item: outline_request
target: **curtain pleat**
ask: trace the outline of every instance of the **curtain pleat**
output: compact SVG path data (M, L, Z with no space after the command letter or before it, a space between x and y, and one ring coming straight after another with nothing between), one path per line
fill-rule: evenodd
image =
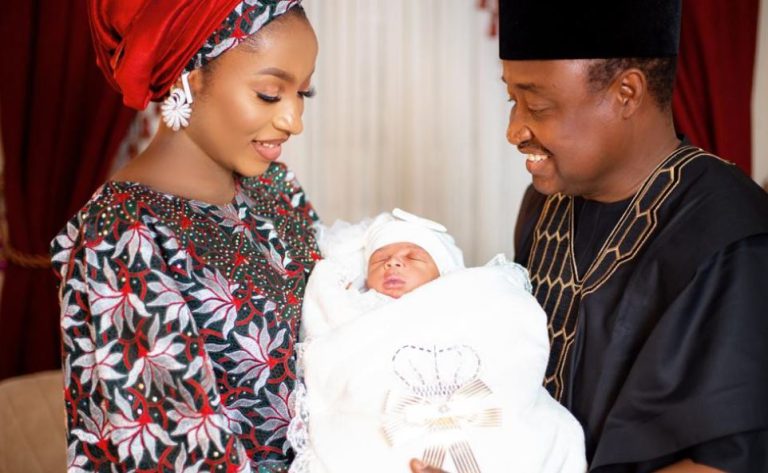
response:
M134 114L122 106L120 96L110 89L97 67L91 45L85 2L62 2L53 0L15 2L0 15L0 33L3 61L8 70L0 84L0 105L2 109L2 135L5 161L4 182L9 239L4 244L11 248L0 309L0 378L60 367L59 314L54 275L42 262L47 258L49 242L78 208L82 206L104 178L114 154Z
M683 0L683 12L676 89L673 99L673 108L677 130L688 137L692 143L737 164L746 174L750 175L752 166L751 114L754 70L757 35L759 0L742 0L731 2L716 0Z

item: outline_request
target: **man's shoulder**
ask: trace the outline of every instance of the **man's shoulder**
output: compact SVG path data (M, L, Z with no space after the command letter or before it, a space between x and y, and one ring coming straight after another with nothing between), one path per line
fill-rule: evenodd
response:
M679 190L673 198L681 212L691 210L688 214L693 218L700 219L702 223L720 226L729 222L735 231L760 232L768 232L768 194L741 170L737 166L710 153L703 153L681 168Z
M670 273L685 268L692 270L706 264L715 256L733 245L751 238L768 236L768 195L736 166L711 154L701 154L680 168L671 191L663 199L657 209L644 217L650 218L655 229L649 240L646 254L650 257L643 259L651 264L663 264Z
M734 163L727 160L715 154L703 150L697 149L698 153L693 154L692 159L686 161L680 165L680 172L683 177L687 176L696 180L700 184L722 187L733 188L738 188L744 190L762 190L747 174Z

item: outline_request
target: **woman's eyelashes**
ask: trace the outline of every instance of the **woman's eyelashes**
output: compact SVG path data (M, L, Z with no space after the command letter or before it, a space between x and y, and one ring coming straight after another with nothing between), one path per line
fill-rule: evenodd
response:
M259 92L257 92L257 96L263 101L269 103L275 103L280 101L281 97L278 95L270 95Z
M271 95L260 92L257 92L257 96L263 101L269 103L276 103L280 101L282 97L279 95ZM316 89L313 87L309 88L309 89L298 92L299 97L304 98L313 98L316 94Z
M310 88L304 91L299 91L299 95L304 98L311 98L315 97L317 93L315 87L310 87Z

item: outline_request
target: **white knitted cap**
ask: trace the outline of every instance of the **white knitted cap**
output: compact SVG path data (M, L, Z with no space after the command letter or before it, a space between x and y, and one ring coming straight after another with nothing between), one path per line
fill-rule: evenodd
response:
M448 233L444 226L431 220L425 219L396 208L389 214L383 214L377 217L370 226L366 234L365 241L364 254L366 265L375 251L390 244L404 242L412 243L424 249L433 259L441 275L464 267L462 251L457 247L453 238Z

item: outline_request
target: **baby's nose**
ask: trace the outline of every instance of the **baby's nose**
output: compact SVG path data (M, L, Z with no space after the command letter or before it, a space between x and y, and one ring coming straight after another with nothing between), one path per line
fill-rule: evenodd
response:
M386 261L385 266L388 267L401 267L402 263L399 258L391 257Z

